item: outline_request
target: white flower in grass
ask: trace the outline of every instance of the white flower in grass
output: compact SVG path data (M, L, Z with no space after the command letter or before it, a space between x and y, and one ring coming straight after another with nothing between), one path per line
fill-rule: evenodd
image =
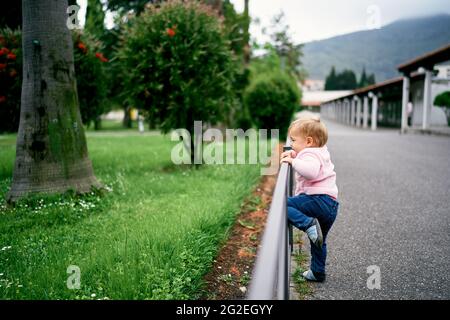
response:
M96 296L96 294L94 293L90 295L92 296L90 297L95 298Z

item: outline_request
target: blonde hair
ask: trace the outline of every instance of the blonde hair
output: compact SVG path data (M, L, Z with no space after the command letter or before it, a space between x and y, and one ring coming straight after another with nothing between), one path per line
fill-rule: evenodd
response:
M291 123L288 130L289 134L294 133L306 138L307 137L312 137L314 144L318 147L323 147L327 143L328 137L328 131L325 125L320 120L320 118L316 117L309 117L307 118L300 118Z

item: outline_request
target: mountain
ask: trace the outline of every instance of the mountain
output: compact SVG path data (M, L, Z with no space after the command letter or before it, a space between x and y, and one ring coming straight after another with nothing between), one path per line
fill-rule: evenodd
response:
M375 73L377 82L398 76L397 66L402 63L428 52L439 48L450 43L450 14L432 16L399 20L381 28L351 33L322 40L305 43L303 49L304 56L302 61L311 79L325 79L333 64L338 72L346 68L354 70L359 78L364 65L367 73Z

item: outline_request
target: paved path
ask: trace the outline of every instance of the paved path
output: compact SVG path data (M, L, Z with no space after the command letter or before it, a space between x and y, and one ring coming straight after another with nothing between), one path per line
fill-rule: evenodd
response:
M450 299L450 137L410 134L401 136L397 130L382 129L376 132L353 128L325 120L330 133L328 146L336 168L341 207L336 221L329 235L328 241L327 282L320 284L314 284L314 293L311 299ZM367 267L373 265L380 266L381 275L381 289L368 290L367 285Z

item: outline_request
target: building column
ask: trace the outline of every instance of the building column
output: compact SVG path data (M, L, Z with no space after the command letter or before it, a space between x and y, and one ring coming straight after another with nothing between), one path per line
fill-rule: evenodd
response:
M368 127L368 116L369 102L369 98L366 94L366 96L364 96L363 111L363 127L364 129Z
M348 124L352 126L353 124L353 98L348 100Z
M408 76L404 76L403 79L402 101L401 122L401 133L404 133L408 127L408 123L407 106L409 102L410 86L410 79Z
M345 116L346 114L345 123L348 125L352 124L350 122L351 117L350 119L350 108L351 108L350 104L350 100L348 99L346 99L345 108L346 106L346 111Z
M337 121L340 122L341 122L341 103L338 99L337 104Z
M359 127L361 126L361 102L362 104L360 97L356 96L355 97L357 101L356 118L356 126Z
M350 124L353 126L357 125L356 124L355 120L356 110L356 100L354 96L351 101L351 119Z
M378 106L378 96L372 92L368 95L372 97L372 105L371 124L371 130L375 131L377 128L377 124Z
M429 128L431 109L431 93L432 75L432 71L426 69L425 74L424 84L423 105L422 130L423 128L424 130Z
M336 100L334 103L334 109L333 107L334 113L334 120L337 121L338 121L338 105Z
M342 120L343 124L346 124L346 119L347 107L347 103L345 99L342 101L343 113L343 118Z

